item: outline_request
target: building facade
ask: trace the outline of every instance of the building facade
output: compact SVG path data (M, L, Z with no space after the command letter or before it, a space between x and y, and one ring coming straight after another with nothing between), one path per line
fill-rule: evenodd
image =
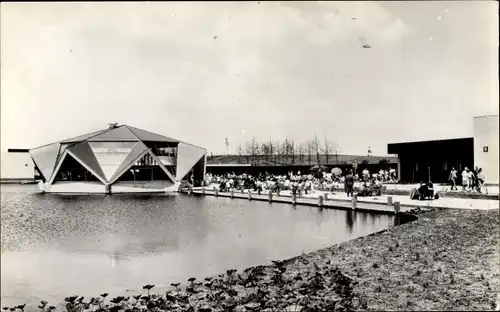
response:
M111 124L109 128L102 130L38 147L28 150L35 167L41 178L39 186L42 191L52 193L149 193L174 192L178 190L182 181L188 180L195 185L201 185L206 172L206 150L202 148L174 139L126 125Z
M487 116L474 117L474 160L475 166L482 168L485 175L486 183L497 184L499 183L499 138L499 115L489 115Z
M466 167L472 168L474 163L473 142L473 138L461 138L457 139L411 142L388 144L388 153L398 155L398 176L401 182L414 183L431 181L439 183L447 182L450 170L454 168L460 171Z
M394 143L388 144L388 154L397 154L399 166L398 165L400 182L416 183L422 181L431 181L439 183L447 183L451 168L455 168L460 172L466 168L473 169L476 167L482 168L485 178L486 184L499 184L499 115L490 115L488 116L473 117L474 129L473 137L452 139L414 142Z

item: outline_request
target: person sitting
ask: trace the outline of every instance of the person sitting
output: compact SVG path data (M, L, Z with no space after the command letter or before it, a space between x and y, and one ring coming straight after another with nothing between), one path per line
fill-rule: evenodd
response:
M428 198L433 198L433 188L431 193L430 191L429 188L429 183L426 184L422 182L420 182L420 185L418 189L414 188L411 193L410 196L411 199L416 200L422 200ZM431 185L432 187L432 182Z
M365 181L359 184L357 195L360 196L365 196L368 186L368 182L366 181Z
M424 182L420 182L420 186L418 190L420 195L420 200L425 199L427 196L428 198L428 186Z
M430 199L434 199L434 191L433 184L430 180L427 184L427 192L426 197Z
M227 191L226 188L226 183L227 182L223 181L219 184L219 189L221 192L225 192Z

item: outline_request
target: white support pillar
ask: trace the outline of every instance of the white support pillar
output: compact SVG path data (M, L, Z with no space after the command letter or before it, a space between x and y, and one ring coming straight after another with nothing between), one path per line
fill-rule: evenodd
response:
M397 201L395 202L394 203L394 212L397 216L400 212L400 203L401 202Z

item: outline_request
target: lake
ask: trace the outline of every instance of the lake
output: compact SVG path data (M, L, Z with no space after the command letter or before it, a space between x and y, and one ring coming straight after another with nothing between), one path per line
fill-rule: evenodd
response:
M240 269L296 256L388 228L394 224L394 216L275 203L237 199L195 196L180 194L164 196L127 196L123 195L81 196L62 196L37 193L37 185L1 185L1 305L36 304L43 299L55 304L69 295L77 294L89 297L108 291L111 296L137 294L145 284L156 284L155 291L166 289L172 282L184 282L191 276L199 278L224 272L230 268Z

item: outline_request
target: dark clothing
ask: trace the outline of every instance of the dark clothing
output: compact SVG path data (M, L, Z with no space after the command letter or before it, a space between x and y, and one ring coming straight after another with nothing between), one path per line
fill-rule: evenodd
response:
M452 187L451 185L451 190L455 189L456 191L457 189L456 183L457 177L457 172L456 170L452 170L450 171L449 180L451 181Z
M476 190L478 189L478 185L477 172L478 171L474 170L471 172L473 173L472 178L472 182L471 189L476 189Z
M345 190L347 194L347 196L351 196L353 195L354 177L352 174L347 174L345 177Z
M345 177L345 184L348 185L354 185L354 176L351 174L347 174Z
M429 199L433 199L434 197L434 193L433 184L432 182L428 182L427 185L428 189L428 193L426 194Z

